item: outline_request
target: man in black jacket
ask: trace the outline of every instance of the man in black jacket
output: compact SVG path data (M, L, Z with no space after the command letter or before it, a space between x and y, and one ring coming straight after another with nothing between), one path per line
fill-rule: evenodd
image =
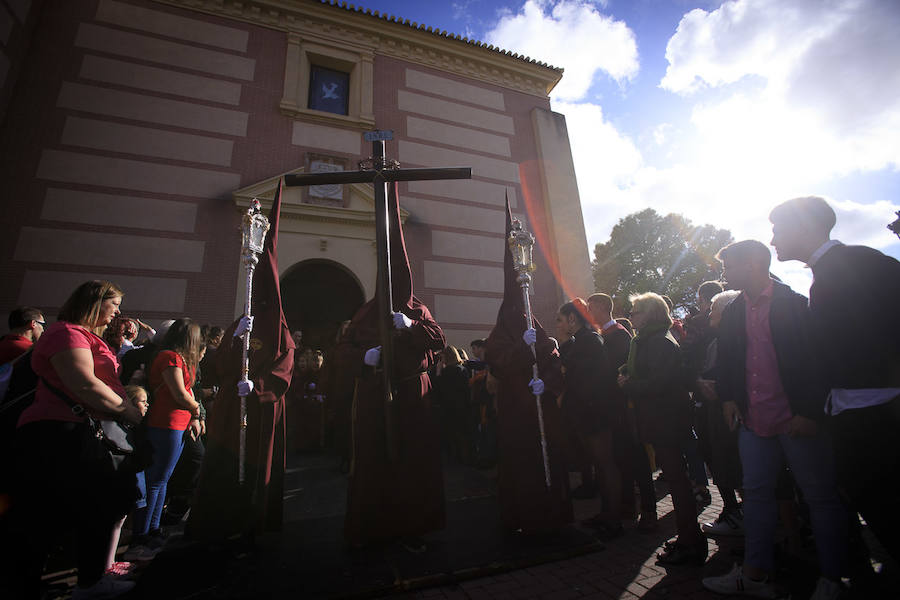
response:
M768 217L773 224L773 245L780 261L799 260L811 267L814 279L810 292L810 311L829 395L826 407L834 433L839 485L850 501L852 509L860 512L881 543L895 559L900 559L900 518L895 509L895 495L888 492L892 475L900 471L900 446L895 442L900 430L900 272L900 262L869 247L844 245L829 237L836 220L835 213L822 197L811 196L792 199L777 206Z
M777 518L775 485L786 460L808 503L822 572L814 598L838 597L846 562L847 516L836 489L831 439L821 428L825 393L812 356L814 351L806 299L769 276L770 253L766 245L752 239L725 246L716 257L723 263L723 274L730 286L742 292L724 311L719 329L717 392L723 403L723 414L732 429L740 425L739 441L744 487L745 564L724 576L703 579L704 587L722 593L748 593L768 598L774 591L768 579L774 568L774 534Z

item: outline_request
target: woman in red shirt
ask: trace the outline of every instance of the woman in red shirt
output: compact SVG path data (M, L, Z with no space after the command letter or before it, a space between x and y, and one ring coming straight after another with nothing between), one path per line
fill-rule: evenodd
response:
M197 367L205 351L200 326L187 317L174 321L163 339L160 351L153 360L149 375L149 385L152 392L151 406L147 418L147 436L153 448L153 463L146 469L147 505L137 511L135 521L136 545L155 545L160 538L159 523L165 501L167 484L182 452L186 432L196 438L200 433L200 405L194 398L192 388L195 381Z
M16 466L18 470L18 486L13 508L19 515L14 521L23 540L16 544L12 597L39 597L40 577L47 551L54 538L72 530L77 530L78 584L72 598L101 596L112 597L130 589L135 584L103 577L112 533L115 525L134 505L135 482L133 473L105 474L85 462L85 445L90 438L85 419L73 405L78 405L97 418L113 418L136 424L142 419L139 410L125 399L125 393L116 373L118 365L114 354L100 336L118 312L123 296L121 289L111 282L95 280L80 285L61 308L57 322L51 325L35 344L31 360L33 370L40 378L32 404L20 415L16 436Z

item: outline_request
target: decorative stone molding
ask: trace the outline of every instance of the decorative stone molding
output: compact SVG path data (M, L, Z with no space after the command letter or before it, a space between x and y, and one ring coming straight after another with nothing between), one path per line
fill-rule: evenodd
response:
M343 49L353 45L362 63L367 55L383 54L514 90L545 98L562 77L562 70L499 48L407 20L356 7L345 2L288 0L154 0L161 3L233 19L298 35L297 41L320 38L332 45L337 39ZM344 117L343 123L364 128L367 114L362 106L358 117ZM302 103L288 101L281 107L286 111L303 109ZM308 111L301 114L315 119L327 113ZM334 124L335 120L329 117L327 121Z
M286 115L329 125L349 126L364 130L374 129L375 124L373 104L374 46L348 42L339 34L332 35L324 34L318 35L289 32L288 39L284 81L284 94L280 104L281 111ZM311 64L328 67L350 74L348 115L341 115L307 108Z

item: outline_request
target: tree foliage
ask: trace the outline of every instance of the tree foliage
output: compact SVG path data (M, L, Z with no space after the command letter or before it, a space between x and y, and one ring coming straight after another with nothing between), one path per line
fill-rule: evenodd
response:
M668 295L676 305L693 304L698 286L704 281L719 278L720 266L714 257L719 249L732 242L733 238L728 230L718 229L711 225L695 226L681 215L672 213L663 217L650 208L623 217L613 228L609 241L595 245L592 266L595 290L609 294L616 300L616 306L624 309L629 306L628 297L633 294L652 292Z

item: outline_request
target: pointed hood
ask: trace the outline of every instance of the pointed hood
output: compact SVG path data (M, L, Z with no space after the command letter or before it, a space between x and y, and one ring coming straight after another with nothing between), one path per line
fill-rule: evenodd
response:
M513 222L510 205L507 192L505 205L506 209L506 223L504 241L504 292L503 305L511 309L524 313L524 306L521 287L517 280L518 274L515 270L512 253L508 242L513 226Z
M261 401L278 401L280 395L274 390L285 389L290 384L293 366L293 351L295 346L283 311L277 259L277 247L283 179L280 179L269 215L269 228L259 262L253 274L253 293L251 310L254 317L254 326L251 334L250 377L254 382ZM225 333L226 339L230 339L236 325L236 320Z
M398 184L394 182L388 186L388 197L389 249L390 255L392 302L394 311L403 313L414 320L422 320L428 309L414 296L411 272L400 218ZM375 297L366 302L353 317L352 322L357 338L371 341L373 345L378 343L379 335L377 312L378 308L377 300L381 285L376 283Z
M521 337L527 326L523 291L521 286L517 280L518 274L514 268L512 252L507 241L513 228L513 220L507 194L506 203L506 224L504 242L504 297L497 316L496 324L488 339L488 348L492 347L494 341L501 339L509 339L524 344ZM539 369L544 373L549 367L549 357L555 354L555 347L537 319L533 316L533 322L537 335L536 348L537 352ZM495 360L486 354L489 363ZM530 358L530 354L526 353L522 355Z
M400 217L398 186L397 182L388 185L388 216L390 236L390 254L393 309L400 312L404 306L412 308L413 289L411 272Z

